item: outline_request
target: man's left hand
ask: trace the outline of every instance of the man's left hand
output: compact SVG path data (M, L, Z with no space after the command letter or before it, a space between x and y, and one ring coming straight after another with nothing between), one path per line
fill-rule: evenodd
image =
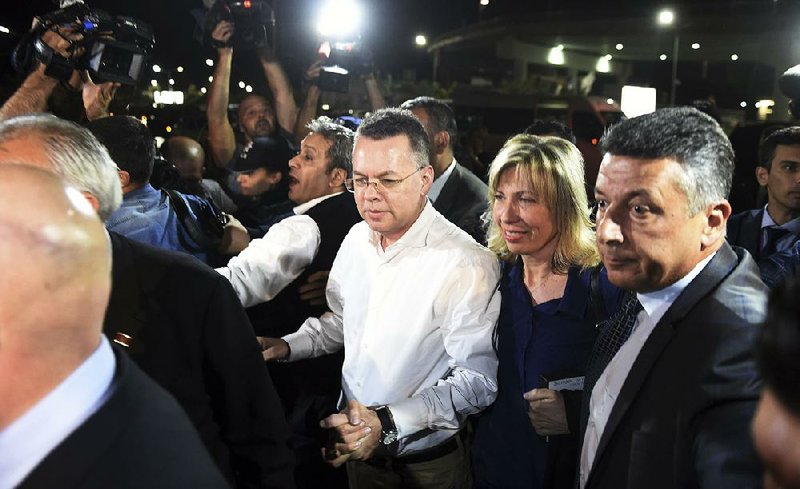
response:
M321 427L335 430L337 442L327 449L331 452L326 460L330 465L338 466L348 459L361 460L369 459L380 444L381 424L376 414L358 401L352 400L348 402L347 408L340 413L329 416L321 421Z
M524 399L529 402L528 416L537 434L541 436L545 436L567 434L570 432L568 425L564 400L560 392L549 389L534 389L524 394Z

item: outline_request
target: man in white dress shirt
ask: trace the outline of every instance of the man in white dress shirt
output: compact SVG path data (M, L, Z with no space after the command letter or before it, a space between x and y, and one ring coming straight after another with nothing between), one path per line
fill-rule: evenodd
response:
M725 224L732 210L727 200L733 169L733 151L723 131L714 120L694 109L677 107L630 119L613 127L602 139L603 158L596 185L598 246L611 283L635 293L630 314L604 323L588 366L583 426L585 431L580 463L580 488L759 487L760 471L748 430L761 386L753 356L754 337L765 310L765 289L754 261L744 250L731 248L725 241Z
M357 132L353 158L353 178L346 182L365 221L354 226L344 241L331 271L326 294L332 312L306 321L298 332L276 339L264 340L265 358L293 361L327 354L346 348L342 376L344 410L323 420L323 426L331 429L335 439L326 452L335 465L347 460L350 488L387 487L469 487L469 467L460 433L467 416L485 409L496 398L496 356L492 346L492 334L500 309L498 259L435 210L426 197L434 176L428 160L428 138L422 125L408 110L384 109L367 117Z

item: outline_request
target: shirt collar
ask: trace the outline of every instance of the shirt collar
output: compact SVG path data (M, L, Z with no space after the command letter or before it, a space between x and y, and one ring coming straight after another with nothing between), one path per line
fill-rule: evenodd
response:
M155 195L160 197L160 192L153 187L150 183L145 183L143 186L129 192L124 196L125 200L136 199L140 199L146 197Z
M329 198L333 197L342 193L341 191L334 193L325 195L311 200L303 204L298 205L293 208L294 215L301 215L307 212L316 205L320 203Z
M637 293L637 297L645 310L649 317L656 321L660 320L666 310L674 301L678 296L706 266L716 254L716 251L709 256L702 260L687 274L682 278L674 283L662 289L656 291L645 293Z
M3 455L0 459L0 487L14 487L23 480L51 450L55 448L104 404L112 391L112 381L115 373L116 359L107 339L101 335L98 347L91 355L59 384L21 416L0 432L0 451Z
M794 234L800 234L800 217L793 219L782 225L778 226L776 222L773 220L768 211L768 207L769 206L765 205L761 223L761 228L762 230L767 227L774 226L787 230Z
M426 246L428 233L437 213L429 200L427 200L421 213L409 229L394 243L384 250L381 245L381 235L374 231L370 231L370 243L375 246L379 253L394 256L394 250L400 250L404 248L417 247L422 247Z
M429 190L428 194L428 198L433 202L438 198L442 190L448 179L455 169L456 163L455 157L450 164L444 172L437 178L433 181Z

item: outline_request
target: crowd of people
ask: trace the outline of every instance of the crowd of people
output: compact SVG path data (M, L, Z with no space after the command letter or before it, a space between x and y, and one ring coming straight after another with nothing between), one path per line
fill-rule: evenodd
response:
M153 137L138 119L106 112L117 85L73 77L87 108L83 125L48 114L47 100L57 84L40 64L0 109L0 286L0 488L99 487L318 488L567 488L800 487L800 313L796 300L800 283L800 127L783 128L763 138L755 177L769 197L764 208L733 212L728 200L734 169L733 148L717 121L693 107L666 108L612 125L598 144L604 157L595 178L588 173L569 127L541 120L506 141L482 175L456 160L456 115L447 102L423 95L387 108L374 77L364 77L373 110L358 125L315 115L321 89L312 83L300 108L278 59L266 47L258 52L270 95L248 95L238 103L238 121L228 119L233 26L224 20L212 31L217 57L207 105L208 139L170 138L159 149L177 175L165 179ZM42 38L58 54L69 49L69 31Z

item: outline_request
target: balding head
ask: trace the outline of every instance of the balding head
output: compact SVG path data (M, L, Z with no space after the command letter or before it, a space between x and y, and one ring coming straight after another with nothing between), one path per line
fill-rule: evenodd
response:
M202 180L203 168L205 161L205 153L202 146L196 141L190 138L181 136L176 136L165 141L161 147L161 152L165 159L176 167L181 178L189 180Z
M4 276L0 283L0 407L0 428L21 412L56 385L89 356L99 344L104 316L110 292L111 270L110 249L106 232L91 206L78 189L66 184L52 171L13 163L0 165L0 268Z

